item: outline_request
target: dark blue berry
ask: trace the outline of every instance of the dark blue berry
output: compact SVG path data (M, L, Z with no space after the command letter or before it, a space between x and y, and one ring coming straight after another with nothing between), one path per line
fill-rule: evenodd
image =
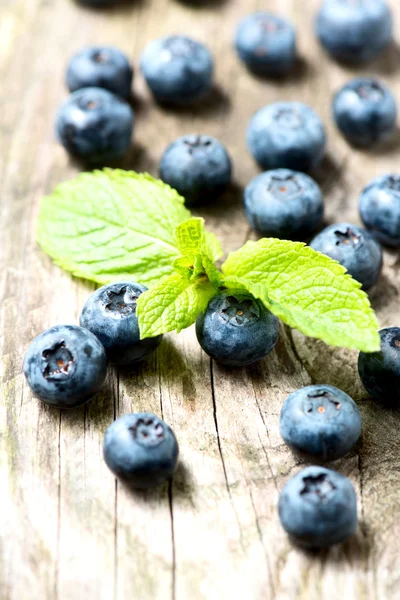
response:
M295 475L287 482L280 495L278 508L281 524L294 543L305 548L315 549L324 548L342 542L355 533L357 526L357 503L355 491L349 479L337 472L318 466L311 466L304 469Z
M212 358L218 362L229 366L239 367L249 365L265 357L275 346L278 339L279 323L277 318L265 308L261 301L257 300L250 294L245 291L225 290L211 299L205 312L198 317L196 323L196 332L198 341L205 352Z
M334 118L338 127L346 139L354 146L365 147L372 146L386 139L395 131L397 116L397 107L395 99L390 90L382 83L374 79L358 78L348 83L336 94L333 104L333 110Z
M355 225L347 223L341 223L328 226L311 241L310 245L313 249L322 253L337 261L345 267L352 277L361 283L364 289L368 289L376 283L381 273L383 262L382 249L378 241L367 231Z
M133 74L132 68L127 58L121 51L114 47L106 46L93 46L84 49L75 54L70 61L67 68L66 78L67 86L70 92L86 87L97 87L106 89L124 98L130 99Z
M161 484L173 475L177 462L179 451L177 440L171 428L163 421L152 413L137 413L122 416L112 423L107 429L104 440L103 451L105 461L110 470L118 477L134 488L151 488Z
M104 347L108 358L111 362L120 365L134 363L142 360L154 351L161 341L162 336L140 340L140 335L137 316L136 317L137 298L148 289L140 284L129 282L119 282L106 285L100 288L89 297L84 306L80 318L80 325L91 331L100 340Z
M360 195L359 202L360 215L365 226L382 244L393 247L400 247L400 176L392 174L378 177L369 183Z
M326 139L325 131L322 121L310 107L299 102L278 102L266 106L259 110L253 117L248 128L247 137L249 150L261 167L266 169L285 168L302 171L307 171L316 166L321 160L324 154Z
M319 187L313 179L303 173L285 169L276 169L260 174L249 183L244 192L244 204L246 216L252 228L266 236L290 239L304 237L313 232L321 222L323 215L323 201L321 192Z
M380 330L381 346L380 352L370 353L359 352L358 369L361 380L366 391L373 397L379 398L390 403L400 403L400 327L391 327Z
M330 55L337 60L346 63L360 63L368 61L376 57L385 48L389 45L392 40L393 21L391 12L385 0L324 0L316 20L316 33L321 43Z
M70 154L82 160L96 163L120 157L127 151L131 144L134 120L134 114L129 104L117 96L106 90L99 88L83 88L71 94L58 111L56 122L56 130L60 141Z
M296 57L296 35L293 26L286 20L267 12L256 12L243 19L239 25L236 33L235 46L239 56L249 69L258 74L265 75L276 75L286 73L293 67Z
M72 325L59 325L51 328L37 336L31 343L26 352L24 360L24 373L29 386L34 394L45 403L60 408L76 408L90 399L101 389L107 374L107 358L103 347L99 340L90 332L84 328Z
M147 83L156 100L161 103L174 104L189 104L205 95L211 89L213 72L213 60L210 52L203 44L184 36L176 35L155 40L149 43L142 54L140 66Z
M204 135L186 135L179 138L168 147L164 153L160 165L160 175L161 179L175 189L185 198L188 205L203 204L216 199L231 182L232 172L232 166L230 158L224 146L213 137Z
M361 431L361 417L356 404L346 393L335 387L328 385L311 385L296 391L287 398L282 408L280 416L280 432L286 444L295 451L323 460L333 460L341 457L351 450L359 438Z

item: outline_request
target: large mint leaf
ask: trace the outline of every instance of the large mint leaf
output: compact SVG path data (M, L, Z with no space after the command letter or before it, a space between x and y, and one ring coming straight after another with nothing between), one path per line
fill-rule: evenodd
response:
M309 336L321 339L329 344L372 352L380 349L380 339L378 333L379 325L369 302L368 296L361 290L361 285L349 276L343 266L324 255L301 243L272 239L263 239L258 242L248 242L239 250L230 254L221 268L226 278L223 282L230 286L238 285L246 287L250 292L263 301L268 308L286 323Z
M178 332L194 323L199 313L204 311L210 299L216 292L215 288L206 280L200 278L192 282L176 273L165 279L150 290L140 295L137 304L137 312L141 337L142 339L175 330Z
M119 170L106 169L82 174L75 179L59 185L51 195L42 199L37 228L37 238L40 245L60 266L77 276L103 283L119 280L134 280L150 286L173 271L171 262L180 255L176 245L175 231L177 226L190 217L189 211L184 207L183 200L175 190L146 174Z

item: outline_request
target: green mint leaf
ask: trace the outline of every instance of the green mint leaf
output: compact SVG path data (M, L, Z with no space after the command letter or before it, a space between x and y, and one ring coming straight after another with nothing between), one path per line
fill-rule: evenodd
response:
M79 175L76 179L60 184L51 195L42 199L37 228L37 239L42 249L50 255L58 265L78 276L101 283L128 279L151 285L173 272L172 262L180 253L176 245L175 228L190 217L190 213L184 206L184 201L175 190L146 174L119 170L105 169Z
M176 273L169 276L150 290L140 295L137 304L137 312L141 339L154 336L174 330L178 332L194 323L199 313L204 311L210 299L216 292L215 288L205 279L199 279L192 282Z
M200 218L192 218L177 226L175 233L177 246L182 255L186 255L203 254L207 256L214 262L221 258L223 254L221 244L215 235L205 230L204 219Z
M263 239L258 242L248 242L239 250L230 254L222 267L224 275L223 284L243 285L253 294L264 302L267 307L284 322L309 336L321 339L331 345L354 348L368 352L378 351L380 347L380 339L378 334L379 324L369 302L368 296L360 289L361 285L351 277L339 263L301 243L272 239Z

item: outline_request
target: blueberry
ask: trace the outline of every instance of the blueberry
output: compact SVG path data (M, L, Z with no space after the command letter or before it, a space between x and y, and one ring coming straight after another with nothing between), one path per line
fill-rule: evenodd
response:
M259 110L252 118L247 133L247 140L250 151L259 164L265 169L286 168L303 171L309 170L320 162L324 154L326 139L325 131L322 121L310 107L299 102L278 102L266 106Z
M99 88L83 88L71 94L58 111L56 122L56 129L60 142L70 154L80 159L91 162L101 162L119 157L125 153L130 147L134 121L134 114L129 104L117 96L106 90Z
M389 402L400 403L400 327L390 327L380 330L381 346L381 351L373 353L367 353L359 352L358 369L361 380L366 391L372 396Z
M266 12L256 12L242 20L236 32L235 47L240 58L252 72L263 75L273 75L286 73L293 67L296 57L296 35L293 26L285 19Z
M67 68L66 79L67 86L70 92L86 87L97 87L106 89L124 98L130 99L133 74L133 70L126 56L117 48L105 46L93 46L84 49L75 54L70 61Z
M91 398L101 389L107 374L107 358L103 347L99 340L90 332L84 328L72 325L59 325L51 328L37 336L31 343L26 352L24 360L24 373L29 386L34 394L45 403L60 408L74 408L80 406Z
M323 460L333 460L341 457L351 450L359 438L361 431L361 418L357 406L350 396L336 387L328 385L311 385L296 391L288 396L282 408L280 416L280 432L286 444L295 451Z
M395 131L397 116L397 107L395 99L389 89L376 79L358 78L348 83L336 94L333 104L333 110L334 118L339 129L351 145L362 147L369 147L386 139Z
M177 462L179 450L176 438L172 430L167 424L152 413L137 413L124 415L112 423L107 429L104 440L103 451L105 461L110 470L118 477L128 483L134 488L151 488L161 484L173 475Z
M160 175L161 179L175 189L185 198L188 205L200 204L217 198L231 182L232 172L232 166L230 158L224 146L213 137L204 135L186 135L179 138L168 147L164 153L160 165Z
M317 228L323 218L323 201L320 188L312 178L305 174L286 169L276 169L260 174L249 183L244 192L244 203L246 216L252 228L267 236L292 239L306 236Z
M140 284L129 282L119 282L106 285L100 288L89 297L84 306L80 318L80 325L91 331L103 344L109 360L114 363L120 365L135 363L145 358L154 351L161 341L162 336L140 340L140 335L136 311L137 299L147 288Z
M161 103L181 105L189 104L205 95L211 89L213 72L213 60L209 51L203 44L184 36L176 35L155 40L146 46L141 58L141 70L156 100Z
M385 0L324 0L316 20L316 33L321 43L330 55L337 60L346 63L360 63L368 61L377 56L383 49L389 45L392 39L393 20L391 12Z
M374 285L379 278L382 268L383 260L382 249L379 243L368 231L357 226L346 223L341 223L328 226L311 241L310 245L313 249L322 253L337 261L345 267L352 277L361 283L364 289L368 289Z
M364 189L359 198L359 208L361 217L364 224L379 241L385 245L393 247L400 247L400 175L384 175L376 178Z
M353 486L348 478L332 470L317 466L309 466L290 478L281 492L278 507L281 524L294 543L305 548L318 549L327 547L342 542L355 533L357 526L357 504L355 492Z
M198 341L205 352L212 358L218 362L229 366L239 367L249 365L265 357L276 345L278 338L279 323L277 318L265 308L261 301L255 299L252 295L245 291L237 291L228 289L218 294L211 299L204 314L199 315L196 322L196 332Z

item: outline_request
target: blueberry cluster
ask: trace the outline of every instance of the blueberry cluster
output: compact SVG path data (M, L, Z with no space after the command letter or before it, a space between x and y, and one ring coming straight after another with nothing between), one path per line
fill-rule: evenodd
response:
M116 282L102 287L91 295L81 312L80 325L55 326L35 338L25 354L24 372L33 393L45 403L62 409L81 406L100 390L106 377L108 361L118 365L132 364L147 357L160 343L161 337L140 340L136 311L137 298L147 288L131 282ZM289 239L306 239L320 228L323 217L323 198L319 186L307 173L322 162L326 145L326 130L319 116L309 106L294 101L273 103L261 108L251 119L247 132L248 150L264 171L248 184L244 193L244 211L251 227L263 235ZM130 147L135 118L131 105L133 69L125 55L114 47L95 46L79 51L68 64L66 80L70 95L57 114L56 127L59 140L71 155L94 164L121 157ZM392 174L376 178L360 193L359 210L365 229L350 223L333 224L318 233L309 245L339 262L367 290L377 282L382 269L382 244L400 248L400 175ZM307 548L322 548L342 541L354 533L357 526L356 496L349 479L322 466L309 466L290 478L279 498L279 515L284 528L295 542ZM294 452L315 462L335 460L350 452L361 435L361 416L355 403L345 392L328 385L312 385L291 393L282 407L279 426L283 440ZM214 296L196 323L196 334L201 347L213 359L230 367L242 367L263 359L278 343L279 322L260 301L244 290L224 289ZM156 486L172 476L178 459L178 444L171 428L151 412L121 416L107 430L104 442L104 459L113 473L137 488ZM214 60L209 50L202 44L186 36L173 35L150 42L141 56L140 69L155 100L162 105L186 106L200 102L213 88ZM315 22L316 35L329 55L340 62L361 63L377 57L392 41L392 16L385 0L324 0ZM209 135L184 135L168 146L160 162L160 177L183 196L189 206L216 200L232 181L232 160L222 143ZM343 86L334 96L332 112L336 125L349 144L361 148L371 147L387 139L396 130L397 104L386 84L374 78L357 78ZM267 12L257 12L246 17L237 28L234 44L239 58L256 76L280 77L295 69L297 62L297 33L288 21ZM400 402L400 327L381 330L381 352L359 355L359 374L369 395L387 401ZM115 0L79 0L84 4L103 6Z

